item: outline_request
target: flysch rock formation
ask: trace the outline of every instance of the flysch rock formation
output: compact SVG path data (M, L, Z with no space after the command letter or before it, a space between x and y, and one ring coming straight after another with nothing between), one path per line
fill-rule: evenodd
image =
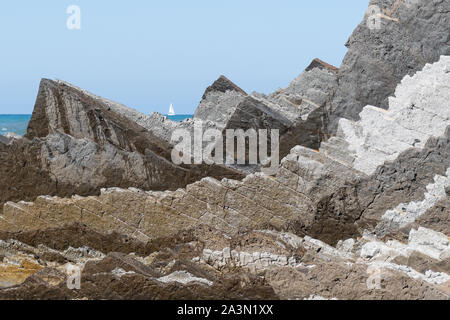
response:
M25 138L0 144L0 171L6 182L0 185L0 204L12 200L33 200L40 195L49 195L70 196L74 194L85 195L99 194L100 189L106 187L136 187L147 190L174 190L205 177L211 176L219 178L226 177L241 179L245 175L238 170L222 166L210 165L176 166L171 160L171 153L173 146L170 140L170 132L182 126L193 127L190 122L179 125L162 116L155 115L147 116L117 103L96 96L65 82L44 79L41 83L33 114Z
M449 0L428 1L424 0L370 0L370 6L377 6L379 10L368 10L363 20L353 33L346 44L348 51L339 69L338 81L339 85L331 101L327 106L330 119L329 126L331 132L335 132L340 118L344 117L350 120L358 120L359 113L367 104L387 109L389 105L388 98L393 95L395 89L400 81L407 75L412 75L423 68L425 64L437 62L441 55L450 55L450 33L449 12L450 4ZM368 28L368 17L375 14L375 19L379 21L379 27L373 28Z
M427 64L436 62L441 55L450 55L450 26L448 14L450 5L449 0L435 1L418 0L414 1L398 0L371 0L369 6L376 6L380 11L368 10L359 26L355 30L347 42L348 51L340 67L336 68L318 59L314 60L305 70L288 88L279 90L268 96L256 93L248 95L225 78L220 78L218 87L226 90L214 90L214 84L205 95L195 116L199 119L206 119L226 124L229 119L228 128L278 128L282 136L280 154L284 158L294 146L299 145L318 150L321 142L336 134L340 119L359 120L359 116L364 106L371 105L385 109L389 107L389 97L393 96L397 86L406 75L413 75ZM369 17L373 14L380 24L373 28L368 25Z
M205 121L211 121L217 124L217 128L228 129L241 129L245 130L252 129L278 129L281 137L280 150L281 157L285 157L293 146L300 145L317 149L327 132L327 116L325 106L337 86L337 70L338 69L316 58L305 71L286 88L280 89L269 95L254 92L250 94L246 93L223 75L206 90L202 100L194 115L194 119Z
M4 204L0 217L0 299L443 299L450 300L450 116L449 111L450 85L449 0L371 0L369 4L379 6L380 29L369 29L366 15L347 43L349 50L339 70L317 58L287 87L271 94L247 93L222 75L207 89L192 120L176 123L159 114L146 115L61 81L42 80L31 123L25 138L9 137L0 140L0 172L6 183L0 185L0 204ZM170 160L172 133L179 128L191 131L200 121L205 129L279 129L281 164L275 174L269 175L241 166L175 166ZM75 291L68 288L67 266L78 266L81 271L81 287Z
M362 112L360 121L341 120L337 136L322 143L319 151L297 145L284 159L276 175L252 174L241 180L206 178L178 190L161 192L114 188L103 189L100 196L61 198L40 195L34 202L7 202L0 218L0 254L3 258L0 298L9 299L28 297L85 299L110 298L158 298L181 299L185 298L316 299L450 299L450 232L449 217L450 137L448 108L450 56L442 56L437 63L428 65L412 77L405 77L391 99L388 111L368 106ZM69 262L82 267L82 286L80 290L67 290L64 268Z

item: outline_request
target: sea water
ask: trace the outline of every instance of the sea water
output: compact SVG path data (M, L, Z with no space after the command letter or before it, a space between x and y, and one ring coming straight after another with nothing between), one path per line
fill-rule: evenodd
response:
M166 115L166 117L173 121L180 122L184 121L185 119L189 119L193 118L193 115L176 115L172 116Z
M31 118L31 115L0 115L0 134L4 135L9 132L10 133L14 133L20 135L24 135L26 132L28 124Z
M0 134L4 135L9 132L14 133L20 135L24 135L26 132L28 124L31 118L31 115L0 115ZM192 118L194 115L176 115L174 116L167 116L170 120L180 122L186 119Z

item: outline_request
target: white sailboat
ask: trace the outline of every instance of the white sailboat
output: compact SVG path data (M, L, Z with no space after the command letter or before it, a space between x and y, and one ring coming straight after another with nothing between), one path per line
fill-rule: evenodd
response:
M170 105L168 116L169 115L170 116L174 116L175 114L174 107L173 109L173 104Z

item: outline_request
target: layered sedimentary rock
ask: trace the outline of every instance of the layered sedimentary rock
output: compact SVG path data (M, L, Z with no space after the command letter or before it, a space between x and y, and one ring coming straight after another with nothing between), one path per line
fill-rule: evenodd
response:
M346 233L355 234L380 220L385 212L409 201L419 200L432 189L433 201L423 205L422 213L439 201L435 194L445 195L445 190L448 186L449 150L447 127L450 121L440 117L438 125L434 120L447 109L444 103L450 91L441 89L450 83L448 71L450 59L443 56L440 62L428 66L412 78L407 77L397 89L397 96L392 99L392 110L381 111L369 106L363 112L362 120L355 124L343 119L341 123L341 135L323 144L319 152L300 146L293 149L283 161L279 170L273 177L260 173L249 175L242 181L207 178L174 192L150 192L115 189L103 190L101 197L62 199L41 196L35 203L6 203L3 218L21 226L15 220L37 218L45 226L70 222L97 223L99 208L105 208L100 216L102 222L97 224L107 231L108 219L119 219L129 234L141 234L151 238L188 228L197 223L204 223L216 228L219 224L224 232L234 235L243 229L253 229L268 226L280 230L310 233L329 242L336 241ZM146 203L142 210L136 208L136 203ZM336 228L334 233L325 232L324 228ZM74 215L64 216L64 212L74 212ZM380 122L380 111L386 120ZM421 127L435 130L421 130ZM43 216L41 212L51 212ZM341 220L334 220L333 215Z
M361 120L357 122L341 119L337 136L322 144L321 152L343 164L371 176L370 178L341 189L324 201L329 211L344 207L356 200L360 208L354 213L347 209L340 210L344 216L355 216L359 223L381 220L384 213L384 227L377 227L381 235L394 230L381 230L397 226L396 229L400 229L424 213L437 202L445 197L445 191L448 186L448 170L450 166L449 133L449 124L448 105L450 77L448 72L450 58L444 55L438 63L425 66L424 70L411 77L407 76L397 88L395 97L390 98L390 106L388 110L367 106L361 114ZM340 193L355 195L341 199Z
M228 128L265 128L275 123L282 133L281 156L287 155L292 147L300 145L315 149L319 148L321 141L336 133L339 121L342 117L352 120L358 120L360 113L365 106L370 105L385 109L389 106L388 98L393 95L396 87L406 75L412 75L423 68L425 64L436 62L441 55L450 55L450 47L448 15L450 4L448 0L440 1L429 1L421 0L410 2L399 0L371 0L369 6L376 6L379 10L369 10L361 23L355 30L346 44L349 49L339 69L332 66L318 59L314 60L299 77L288 88L277 91L269 96L254 93L250 96L258 101L248 98L242 101L246 96L230 90L227 94L217 93L216 101L220 98L221 111L217 113L218 119L231 118ZM252 123L255 113L268 119L267 124L261 121ZM373 26L368 25L370 16L380 23ZM214 111L207 119L214 120ZM202 111L207 104L201 103ZM239 97L233 100L230 95ZM222 113L228 113L225 118ZM229 114L234 110L234 115Z
M324 142L318 151L299 146L292 149L273 177L260 173L248 175L243 181L207 178L176 191L157 192L132 189L103 189L101 196L64 198L41 196L34 202L7 203L0 218L0 239L21 241L3 244L4 268L9 270L2 280L5 287L15 284L20 285L0 290L0 297L9 298L24 296L37 290L37 283L60 297L83 298L135 298L141 295L127 295L122 292L128 285L122 282L108 295L98 282L124 278L129 283L141 282L140 294L144 297L170 298L239 297L263 297L295 299L450 299L448 222L446 202L450 185L450 134L447 110L450 58L443 56L437 64L429 65L412 77L406 77L398 87L387 111L368 106L363 110L360 122L341 120L338 136ZM43 280L49 272L56 273L67 259L83 266L84 289L75 292L66 290L63 275L57 284ZM76 248L84 245L99 253L87 258L70 260L67 251L72 242ZM86 240L68 235L62 243L47 235L69 230L77 234L80 230L91 230L96 236ZM258 282L249 281L250 291L224 291L238 278L254 279L250 276L263 275ZM50 261L40 262L26 257L26 252L52 252ZM25 266L19 273L11 265L18 260ZM111 254L110 249L123 254Z
M317 149L327 132L327 113L325 107L337 86L337 73L338 69L316 58L306 70L290 83L287 88L280 89L269 95L254 92L250 96L223 75L206 90L202 100L194 115L194 119L215 122L218 128L225 129L241 129L245 130L252 129L278 129L281 137L281 147L280 151L281 157L285 157L293 146L300 145Z
M437 61L441 55L450 55L450 33L449 12L450 4L449 0L435 1L419 0L415 1L393 0L371 0L369 4L377 6L379 10L371 10L367 12L363 20L350 37L346 45L349 49L339 70L339 85L332 101L328 106L331 118L330 127L335 132L340 116L352 120L357 120L360 112L367 105L372 105L387 109L389 104L388 98L393 95L395 88L405 75L412 75L417 71L422 69L426 63L432 63ZM368 22L369 15L377 21L370 29Z
M205 121L213 121L222 127L227 124L237 105L243 101L248 94L224 76L221 76L209 87L206 90L199 105L194 114L194 119Z
M6 202L0 215L0 299L34 298L55 299L450 299L450 112L450 58L444 45L448 43L448 1L416 1L412 4L401 1L381 0L370 2L382 7L382 30L370 30L365 23L359 26L349 41L350 50L340 70L317 59L286 88L269 95L248 94L224 77L220 77L205 93L193 120L176 123L158 114L148 116L60 81L43 81L26 138L0 144L1 173L8 183L0 189L0 202ZM178 167L169 162L172 133L179 128L191 132L198 123L213 129L280 129L282 162L273 175L224 167ZM79 266L81 273L81 289L72 291L66 285L68 264ZM327 126L337 134L330 137Z
M244 174L234 169L212 165L178 166L173 164L171 160L172 143L169 138L161 134L170 126L177 128L183 125L178 125L163 117L147 116L119 104L95 96L85 91L63 82L43 79L41 83L34 111L26 136L22 139L1 148L1 173L6 182L0 186L0 203L10 200L31 200L40 195L52 195L69 196L74 194L87 195L98 194L102 187L136 187L148 190L156 190L177 189L207 176L242 178Z
M118 235L106 236L94 232L80 225L74 225L64 229L51 229L36 233L22 233L13 235L21 240L0 241L0 255L3 261L0 265L0 299L214 299L277 299L278 297L270 286L262 279L246 271L225 275L221 274L207 268L202 268L191 261L191 257L202 251L199 243L194 241L196 237L186 234L178 237L160 239L164 247L159 246L158 241L151 243L144 243ZM82 283L79 290L68 289L67 265L80 268ZM66 240L55 243L55 235Z
M10 143L10 139L9 139L6 137L2 135L0 135L0 143L5 144L5 145Z
M388 98L394 94L395 89L404 76L413 74L423 68L425 64L436 62L441 55L450 55L450 29L448 21L448 10L450 6L449 0L437 1L370 0L372 10L368 10L361 23L355 30L346 44L349 49L339 69L316 58L306 69L305 72L288 87L267 96L256 93L249 96L259 101L256 105L252 99L242 100L247 96L226 79L218 79L227 84L222 86L225 92L209 90L196 113L197 117L223 123L232 118L228 128L242 127L265 128L275 122L283 133L281 155L286 156L291 148L297 145L318 149L321 141L336 133L339 121L342 117L352 120L358 120L360 113L365 106L370 105L385 109L389 106ZM267 126L262 122L250 123L255 114L260 114L269 119ZM377 24L370 25L374 18ZM286 117L290 122L283 121Z
M269 96L254 94L246 98L238 104L226 127L228 129L240 128L245 129L278 129L280 134L280 157L286 156L293 147L297 145L317 149L326 134L326 125L327 121L325 109L326 103L337 84L337 76L335 70L327 67L320 68L314 65L305 71L286 88L277 91Z

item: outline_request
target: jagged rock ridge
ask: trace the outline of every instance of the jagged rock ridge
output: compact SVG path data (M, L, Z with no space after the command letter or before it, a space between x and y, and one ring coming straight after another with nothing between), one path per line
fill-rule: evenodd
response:
M9 144L0 144L0 157L12 163L2 170L9 183L2 191L4 200L32 200L38 195L59 194L70 198L40 196L33 202L7 202L0 218L0 267L0 299L23 298L121 299L142 298L203 299L207 298L292 299L450 299L450 289L450 218L450 136L448 107L450 58L443 55L437 63L439 52L446 54L448 1L418 2L411 6L391 0L371 1L386 10L383 30L368 31L365 25L359 26L349 42L350 50L339 71L317 59L287 87L267 96L255 93L248 95L223 76L207 90L194 120L176 124L157 114L148 116L60 81L43 83L27 137ZM185 180L186 187L172 191L157 192L130 188L146 182L149 178L133 177L133 170L139 170L139 160L151 153L161 160L171 147L170 134L177 128L191 129L197 120L215 128L280 128L283 162L274 176L257 173L247 175L242 181L224 178L231 168L214 169L215 176L199 180L207 171L201 169L193 184ZM80 292L68 290L65 285L64 266L68 261L83 267L83 286ZM60 188L65 176L72 182L74 175L86 184ZM114 156L112 174L95 171L111 161L105 154ZM106 187L113 183L122 188L104 188L98 196L74 196L80 189L84 195L96 194L102 185ZM327 127L333 129L342 114L351 120L341 119L335 137L329 137ZM393 67L392 73L373 69L374 65ZM423 27L432 36L415 38ZM366 52L365 41L372 52L384 52L382 57ZM167 167L161 166L155 170L167 175ZM381 102L364 108L366 100ZM125 168L127 178L114 172ZM176 170L172 179L179 183L180 175ZM78 159L74 168L67 159ZM402 50L407 41L411 50ZM158 182L167 183L166 176Z
M0 203L12 200L32 200L41 195L69 196L74 194L89 195L99 194L101 187L137 187L148 190L174 190L207 176L242 178L244 174L235 169L212 165L175 166L171 160L172 141L159 133L169 126L176 128L176 124L165 118L159 118L155 115L147 116L119 104L95 96L85 91L63 82L43 79L41 83L34 111L25 137L7 145L1 145L0 161L2 165L0 170L7 183L1 185ZM149 125L155 125L153 130Z
M317 152L301 146L297 147L284 159L277 175L273 178L260 173L247 176L242 182L226 179L220 181L208 178L173 192L145 192L138 190L109 189L103 191L101 197L74 197L67 199L40 197L33 203L7 203L0 220L2 232L44 232L56 226L61 229L66 225L81 223L101 234L113 232L130 236L137 241L150 244L164 237L176 237L185 231L203 244L187 256L176 258L178 269L167 260L165 269L160 273L140 267L129 267L137 261L152 266L153 258L133 255L127 264L123 263L124 256L103 254L89 259L85 266L87 283L96 283L95 270L106 270L105 277L144 277L157 283L146 289L147 294L162 297L153 291L181 278L181 291L193 285L206 288L222 282L201 270L213 267L221 276L236 275L236 268L247 274L258 274L262 269L266 273L260 288L272 288L272 296L284 298L308 298L312 295L338 299L358 298L449 299L449 260L448 224L443 230L436 230L426 214L447 199L448 179L435 178L441 172L448 177L450 129L444 132L442 125L428 136L428 142L410 146L394 159L386 156L379 168L359 171L355 161L346 162L336 156L327 148L327 152ZM417 101L439 115L445 108L438 96L446 95L439 89L449 83L447 69L450 65L449 57L442 57L438 63L426 67L412 78L406 78L398 88L391 112L401 114L408 109L409 120L421 115L422 125L433 124L434 117L424 118L422 108L409 109L410 103ZM380 208L380 203L394 210L405 199L430 198L429 194L435 194L438 189L439 196L426 206L424 212L402 225ZM409 183L416 188L415 195L400 189L392 199L390 189L399 189L389 181L396 181L397 172L394 168L408 167L415 176ZM324 269L332 278L341 277L359 289L350 292L331 284L327 277L319 276ZM391 283L378 291L367 287L374 269ZM17 288L0 290L0 296L13 297L33 288L33 283L26 282ZM373 126L366 126L366 133L362 137L375 137L380 134L378 122L373 120ZM50 289L62 294L61 279L58 286L47 284ZM191 237L179 243L180 247L194 245ZM369 113L368 118L363 117L361 121L378 119L378 113ZM199 298L213 293L202 289L194 297ZM83 291L90 297L102 296L98 291ZM385 139L385 146L398 144L396 139ZM414 96L402 94L418 88L423 88ZM155 259L168 256L161 247ZM376 144L366 143L366 148L376 150ZM401 283L406 283L412 288L405 292ZM421 166L411 164L421 159L425 161ZM24 241L32 242L33 237L23 236ZM23 271L32 274L38 266ZM335 247L310 237L321 238ZM11 252L9 243L4 250ZM377 184L385 189L380 193ZM339 156L346 152L341 147ZM58 252L64 257L67 252Z
M435 1L371 0L369 5L377 5L383 15L377 16L381 24L379 29L369 29L367 22L367 14L351 36L346 44L349 49L339 69L339 85L331 101L327 106L330 117L330 130L335 133L340 117L344 117L350 120L357 120L360 112L366 105L371 105L386 109L389 105L388 98L392 96L397 85L406 75L412 75L423 68L425 64L437 62L441 55L450 55L450 33L449 12L450 4L449 0Z

